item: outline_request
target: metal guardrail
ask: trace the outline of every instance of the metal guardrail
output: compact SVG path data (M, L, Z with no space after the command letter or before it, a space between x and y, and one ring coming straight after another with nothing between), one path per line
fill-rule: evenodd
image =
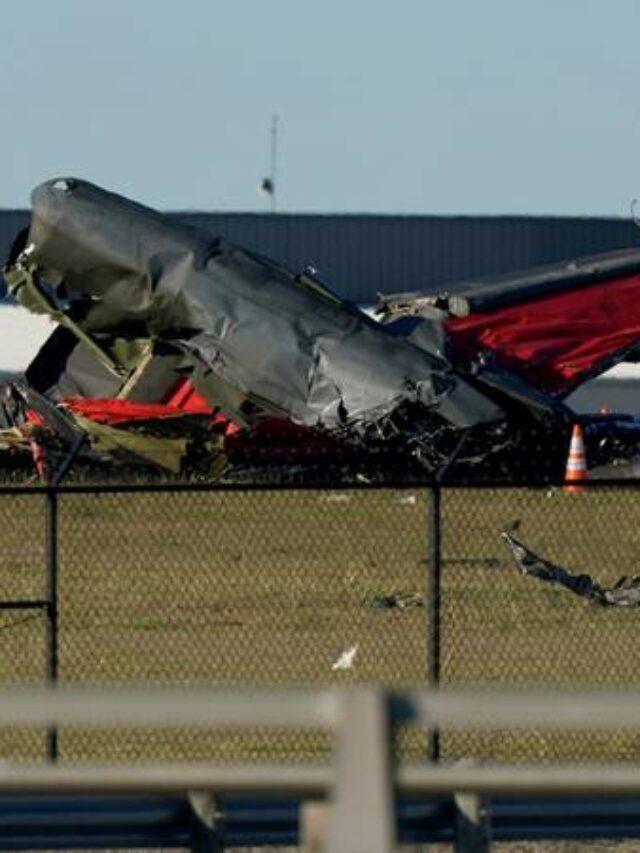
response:
M335 749L333 766L270 764L235 766L204 763L138 766L41 764L0 766L0 794L164 794L189 793L209 833L209 849L216 850L216 796L238 792L296 794L312 800L330 800L326 849L332 853L388 853L394 848L396 825L394 794L455 794L458 807L457 850L488 849L489 827L482 799L486 794L595 795L602 797L640 795L640 767L607 765L546 767L450 765L431 763L393 766L389 747L393 726L408 723L431 727L509 729L534 727L605 730L640 726L640 691L473 691L465 690L384 692L375 688L308 690L209 690L136 689L128 692L80 688L34 688L0 691L0 725L110 727L123 726L221 726L326 727L335 733Z

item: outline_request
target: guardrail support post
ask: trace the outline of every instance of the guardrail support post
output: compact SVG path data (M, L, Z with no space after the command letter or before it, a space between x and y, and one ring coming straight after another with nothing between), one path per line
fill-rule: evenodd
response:
M338 725L335 761L336 765L336 783L333 791L329 821L328 853L391 853L395 847L395 819L390 745L391 735L388 701L381 691L371 688L354 688L347 690L341 704L341 715Z
M327 813L328 809L326 803L312 800L302 803L300 810L300 825L299 829L300 841L299 849L300 853L320 853L324 852L327 827Z
M491 845L491 839L490 822L485 799L482 795L474 792L455 792L454 797L455 821L455 853L489 853ZM457 767L474 769L479 763L473 759L464 759L456 763Z
M455 806L455 853L490 853L490 835L486 812L482 799L479 795L468 793L455 794L454 800Z
M221 831L222 816L218 810L215 796L208 792L190 792L188 796L189 803L193 811L193 819L190 842L190 853L222 853L224 846Z

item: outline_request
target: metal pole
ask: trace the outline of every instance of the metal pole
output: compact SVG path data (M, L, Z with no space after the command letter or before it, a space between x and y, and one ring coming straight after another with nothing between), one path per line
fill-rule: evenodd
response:
M271 208L271 212L275 214L276 208L276 178L277 156L278 128L278 116L273 114L271 126L271 139L270 162L271 192L270 196Z
M429 688L438 689L440 682L441 581L441 487L435 483L431 488L431 492L429 504L429 524L428 597L428 674L427 681ZM440 739L438 726L431 726L429 730L429 754L432 761L439 761L440 755Z
M336 778L333 790L326 848L331 853L391 853L395 846L396 826L391 755L391 723L387 699L380 689L361 687L345 691L342 700L342 714L335 735L337 747L335 756Z
M56 687L58 680L58 667L59 653L58 624L58 495L55 487L47 489L46 496L46 511L45 515L46 533L46 563L47 567L46 590L46 630L47 652L46 679L47 685ZM52 726L47 729L46 736L46 754L49 761L54 762L58 760L58 731L57 726Z

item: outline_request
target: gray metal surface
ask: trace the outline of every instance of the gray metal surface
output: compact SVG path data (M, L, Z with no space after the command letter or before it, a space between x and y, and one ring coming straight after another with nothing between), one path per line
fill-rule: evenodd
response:
M0 727L16 726L77 725L95 727L128 725L161 726L239 726L339 727L349 715L351 692L337 688L277 688L220 690L215 688L128 687L126 692L95 687L39 687L9 688L0 691ZM436 725L450 728L481 728L490 730L540 728L552 730L604 730L640 727L640 689L498 689L479 691L472 688L441 688L430 690L407 690L397 693L391 692L393 720L423 726ZM361 689L372 703L377 701L377 688L354 688L356 696Z
M383 853L393 848L395 825L391 768L391 734L388 704L381 693L373 694L366 688L349 690L341 704L342 716L338 729L336 764L337 774L330 817L328 847L335 853ZM356 825L362 828L353 838L351 828Z
M249 688L221 691L210 688L128 688L126 692L119 691L109 692L99 688L77 686L53 688L33 687L0 690L0 726L34 726L79 725L90 727L111 727L119 725L166 726L290 726L295 728L334 727L338 718L338 695L334 689L315 691L303 689L266 690L258 691Z
M199 763L195 764L165 764L116 766L104 764L91 766L47 765L5 765L0 768L0 794L177 794L192 791L209 790L226 794L300 795L314 799L326 798L333 788L336 771L330 766L282 764L219 765ZM452 766L419 764L401 767L395 773L395 785L403 794L442 795L460 791L485 794L554 796L567 795L612 797L640 795L640 775L637 766L591 765L534 766L514 765L489 765L472 768ZM352 813L355 825L361 824L362 812L356 809ZM334 833L334 842L349 830L342 822L338 834ZM364 837L368 838L368 827L362 826ZM336 789L345 791L339 782Z
M33 313L47 313L61 324L47 344L53 359L63 344L51 348L51 340L65 330L80 341L91 364L97 360L123 378L118 396L124 395L131 362L117 360L107 349L121 337L129 343L144 339L146 352L160 348L170 353L169 373L176 369L175 356L183 356L195 389L234 421L250 425L270 415L341 436L394 435L403 428L391 420L415 409L411 422L436 415L461 428L500 420L504 411L450 366L444 358L391 333L333 295L309 275L301 278L272 262L202 231L178 226L154 210L80 180L69 177L41 184L32 192L33 214L29 230L4 273L11 293ZM26 381L49 395L64 393L61 384L51 385L45 380L49 367L30 365ZM45 280L56 284L56 297L46 293ZM90 396L100 396L99 387Z

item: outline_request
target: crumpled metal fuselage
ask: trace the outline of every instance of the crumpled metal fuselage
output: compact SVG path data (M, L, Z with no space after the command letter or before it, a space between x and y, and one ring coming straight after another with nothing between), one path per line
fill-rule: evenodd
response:
M562 314L562 340L569 355L552 370L571 370L571 383L638 346L633 315L620 335L617 325L635 294L640 256L608 260L584 268L536 273L486 286L463 304L462 318L453 313L450 300L412 295L382 303L392 322L378 323L325 287L312 272L293 273L273 261L83 181L70 178L45 182L33 192L31 225L15 242L4 273L10 291L29 310L48 313L60 324L25 373L30 388L55 400L76 397L120 398L142 403L166 402L174 388L187 380L207 402L238 425L249 428L277 419L315 431L373 456L373 467L419 461L423 471L440 474L453 466L461 476L555 480L562 475L573 414L561 401L569 386L535 379L557 347L557 338L546 334L545 305L572 289L574 314L589 296L594 323L583 331L589 355L576 365L572 335L573 313ZM601 464L637 451L636 435L626 429L621 441L586 428L586 437ZM606 327L599 304L611 310L614 289L618 311ZM400 329L392 315L409 313L411 328ZM531 343L535 357L525 358Z
M20 301L34 308L33 289L45 294L50 308L36 303L36 310L58 310L58 319L85 337L83 346L102 350L116 372L122 368L113 354L123 341L150 341L155 356L179 356L182 373L189 373L200 393L238 422L251 424L266 414L281 416L298 424L335 433L361 435L371 430L384 434L384 427L406 407L462 429L501 420L503 410L452 368L442 355L427 350L389 332L310 279L295 275L273 262L223 240L177 224L161 214L81 180L65 179L46 182L32 193L33 218L21 250L15 251L6 273L9 286Z

